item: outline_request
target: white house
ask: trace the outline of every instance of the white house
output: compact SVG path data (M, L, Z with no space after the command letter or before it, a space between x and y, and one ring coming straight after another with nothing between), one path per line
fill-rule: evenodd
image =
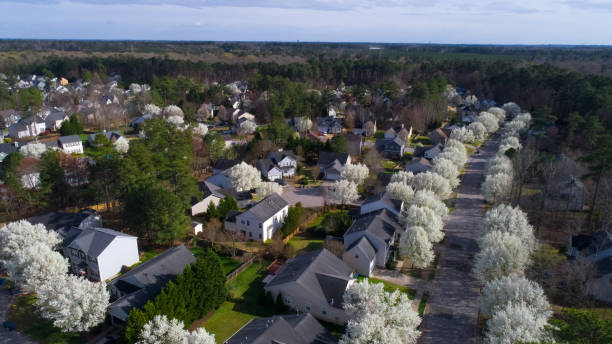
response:
M228 194L236 200L240 208L245 208L252 202L252 196L250 192L237 192L230 188L224 188L216 185L208 181L208 180L199 183L199 189L204 195L203 199L192 205L191 210L193 216L206 213L211 202L216 206L217 206L222 199Z
M103 281L115 275L120 272L123 266L131 266L139 261L139 257L137 241L137 237L125 234L120 232L104 228L91 227L87 228L81 228L81 232L68 244L64 248L64 255L69 258L71 269L75 274L85 276L93 280Z
M63 122L67 121L70 119L64 111L52 111L45 119L46 128L52 130L59 130Z
M203 231L203 224L200 222L196 221L192 221L191 224L191 229L193 234L197 236L197 235Z
M57 139L58 147L62 149L65 153L70 154L74 153L79 154L83 154L84 150L83 149L82 141L79 135L72 135L68 136L62 136Z
M249 240L256 240L264 242L272 237L275 232L283 223L288 211L288 203L282 197L274 193L242 213L229 215L225 220L225 229L237 232Z
M323 152L320 152L319 156L318 165L320 170L323 175L324 179L329 180L336 180L340 179L340 175L345 165L351 163L351 156L347 153Z
M277 152L273 152L269 154L267 159L260 159L257 164L257 168L261 171L262 175L272 181L295 175L297 164L297 160L292 151L284 151L280 148Z

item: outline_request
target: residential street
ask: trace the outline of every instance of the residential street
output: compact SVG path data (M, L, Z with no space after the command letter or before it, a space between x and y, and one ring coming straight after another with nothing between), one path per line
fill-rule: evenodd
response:
M17 331L13 331L9 332L6 328L0 326L0 344L8 344L25 343L36 343L30 339ZM0 287L0 323L4 323L6 320L6 316L11 305L14 297L10 295L5 285Z
M446 236L437 271L431 290L421 329L423 333L419 341L420 344L473 343L478 343L480 338L477 325L478 317L477 301L478 293L478 286L472 274L473 259L477 249L477 240L479 223L484 214L484 200L480 188L487 160L497 151L499 140L491 140L481 147L480 154L469 158L461 185L457 191L456 207L454 212L449 215L446 225Z

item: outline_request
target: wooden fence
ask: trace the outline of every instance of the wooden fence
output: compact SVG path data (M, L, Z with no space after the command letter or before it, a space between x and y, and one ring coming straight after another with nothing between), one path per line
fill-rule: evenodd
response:
M316 218L322 212L317 211L302 221L302 224L296 228L293 232L288 235L282 240L285 245L292 237L304 230L306 225Z
M253 256L243 263L237 268L228 274L226 276L226 281L229 281L235 278L239 273L243 271L247 268L253 263L257 256Z

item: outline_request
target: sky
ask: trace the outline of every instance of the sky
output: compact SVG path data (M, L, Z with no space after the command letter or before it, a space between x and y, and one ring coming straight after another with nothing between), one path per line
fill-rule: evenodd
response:
M612 45L612 0L424 0L186 0L166 1L160 0L0 0L0 38L41 39L165 40L210 41L290 41L428 43L471 44L569 44Z

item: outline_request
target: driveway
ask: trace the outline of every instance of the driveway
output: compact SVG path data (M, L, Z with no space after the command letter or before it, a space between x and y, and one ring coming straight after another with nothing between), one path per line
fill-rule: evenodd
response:
M325 203L324 194L324 186L307 188L297 188L292 185L288 185L284 187L284 191L282 197L284 199L291 205L295 205L297 202L301 202L302 206L306 208L310 208L323 207Z
M26 343L24 344L37 343L24 335L15 330L10 332L6 329L0 325L0 344L3 344ZM6 289L6 285L0 286L0 324L6 321L7 314L13 302L14 297L10 295L9 291Z
M484 214L484 200L480 188L487 160L494 155L499 144L499 140L491 140L481 147L480 154L469 158L461 185L458 190L455 211L450 214L446 223L446 236L435 278L431 287L431 291L421 328L423 333L419 341L420 344L473 343L480 343L480 336L478 332L478 314L477 301L479 293L479 286L472 274L473 260L478 247L476 242L479 224Z

